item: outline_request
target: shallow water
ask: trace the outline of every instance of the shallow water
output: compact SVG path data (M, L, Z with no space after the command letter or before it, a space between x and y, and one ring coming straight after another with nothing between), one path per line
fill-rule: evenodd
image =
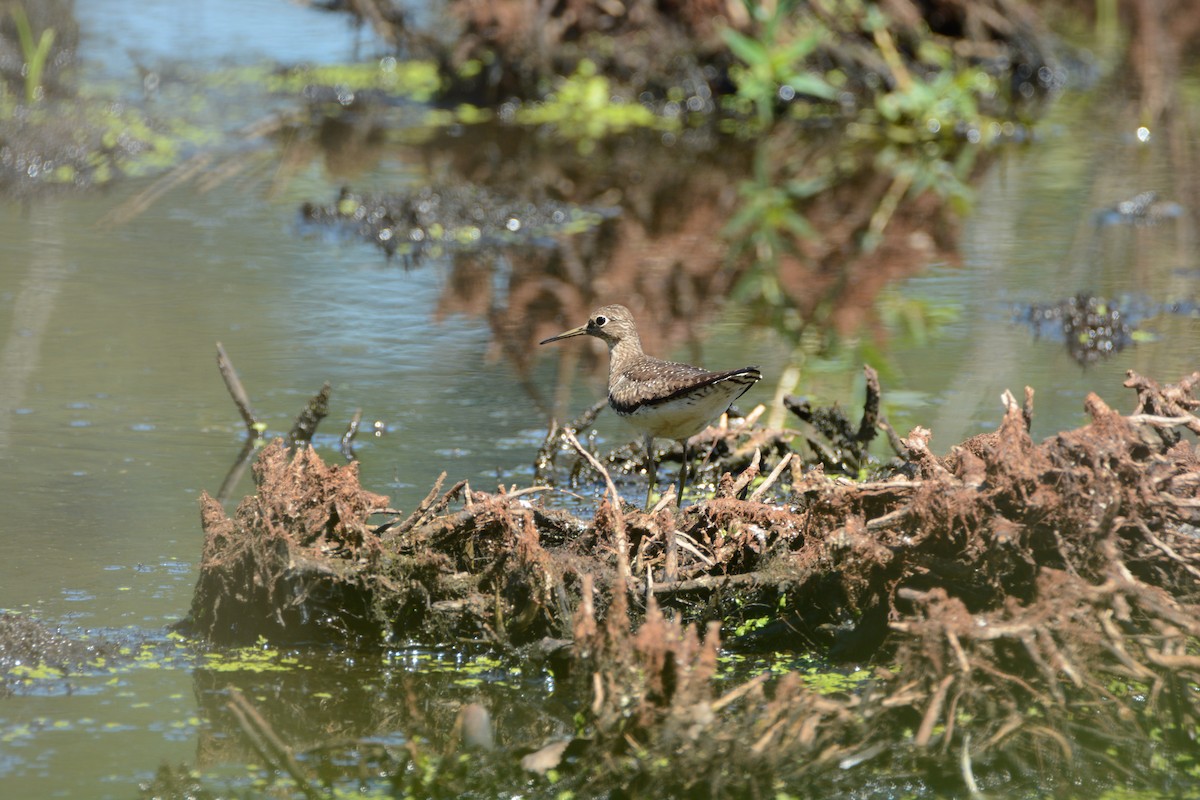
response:
M196 501L201 490L216 491L242 444L241 421L215 369L214 343L224 343L258 411L280 435L324 380L333 385L332 405L317 440L325 457L336 460L336 441L356 408L387 429L381 438L362 433L357 444L366 487L388 494L399 508L412 508L443 469L482 488L527 479L548 420L532 403L513 364L492 354L492 331L482 317L438 313L449 276L445 261L407 270L367 245L295 236L298 208L304 200L332 198L345 179L314 159L269 196L263 183L226 183L207 193L181 185L126 225L98 224L107 213L147 185L137 181L106 192L0 207L0 492L5 508L0 539L0 608L29 611L50 622L155 641L188 607L201 540ZM1196 318L1162 313L1146 323L1158 338L1085 369L1073 362L1060 342L1039 340L1011 319L1015 304L1058 300L1079 292L1144 297L1151 303L1196 299L1200 282L1191 213L1155 227L1092 227L1092 211L1151 188L1167 199L1193 196L1196 172L1172 163L1165 135L1138 142L1133 103L1084 108L1064 102L1055 107L1034 144L1007 150L979 181L976 208L962 221L960 266L935 264L896 291L956 309L959 318L921 343L894 336L884 390L893 424L902 433L918 423L934 430L935 451L997 425L1002 390L1037 389L1035 437L1082 423L1084 394L1094 389L1119 410L1132 407L1120 382L1127 368L1170 382L1200 365ZM161 762L195 761L210 724L190 668L137 668L74 680L71 695L54 689L0 700L0 776L6 796L129 797ZM97 0L79 5L84 59L108 80L132 80L134 63L211 64L349 59L365 45L343 20L281 2L217 2L136 4ZM760 362L769 376L780 373L787 351L769 333L745 330L743 314L733 307L705 329L704 358L712 367ZM382 186L408 186L425 169L416 152L398 146L361 179ZM848 374L815 374L803 384L816 400L856 407L859 398L822 395L853 383L858 364ZM598 375L578 376L567 405L574 414L603 394ZM531 380L552 392L558 355L540 355ZM615 445L627 434L615 421L601 418L600 432ZM746 400L769 402L768 380Z

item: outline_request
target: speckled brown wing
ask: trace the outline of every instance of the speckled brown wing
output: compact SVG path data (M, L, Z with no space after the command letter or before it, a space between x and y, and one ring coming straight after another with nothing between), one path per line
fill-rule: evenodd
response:
M719 386L728 395L728 402L732 403L762 377L757 367L746 367L729 371L713 372L683 363L663 361L647 357L625 367L610 387L609 403L618 414L629 415L674 401L693 393L704 393L703 388Z

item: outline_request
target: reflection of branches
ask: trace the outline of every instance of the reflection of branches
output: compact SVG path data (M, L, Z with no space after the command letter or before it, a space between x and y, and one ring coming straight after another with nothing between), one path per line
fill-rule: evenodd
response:
M254 437L247 437L242 448L228 472L219 489L216 498L218 502L225 503L231 496L235 486L240 482L255 450L259 440Z
M216 343L218 367L227 388L246 425L246 439L240 452L227 474L217 494L218 501L223 502L229 498L234 488L241 479L250 460L265 424L260 422L257 414L252 407L249 397L231 360L220 342Z
M265 718L236 687L229 686L228 691L230 700L226 707L233 714L242 730L255 749L267 764L290 775L304 796L311 799L324 797L325 793L317 789L297 760L291 748L287 746Z
M112 209L97 222L98 227L121 226L131 221L151 207L155 202L169 191L191 181L206 172L213 161L213 154L201 152L195 155L175 167L128 200Z
M1190 45L1194 45L1200 31L1200 9L1191 3L1150 3L1131 0L1122 4L1124 13L1132 18L1133 38L1130 45L1129 59L1142 89L1142 118L1153 126L1170 112L1181 106L1178 90L1182 56Z
M65 228L60 205L30 205L28 225L34 226L33 234L39 246L32 251L28 274L14 294L6 303L11 326L0 348L0 455L7 456L11 441L11 430L16 411L29 391L32 376L41 362L41 349L58 302L60 292L69 274L64 264L62 238ZM16 271L17 267L10 261L7 268Z
M361 424L362 414L362 408L356 409L340 441L340 447L343 457L349 461L355 459L355 454L353 448L353 441L356 437Z

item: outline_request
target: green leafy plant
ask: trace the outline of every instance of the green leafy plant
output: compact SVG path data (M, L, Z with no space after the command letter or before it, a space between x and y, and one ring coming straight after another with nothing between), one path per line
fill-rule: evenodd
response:
M27 103L32 104L42 97L42 79L47 61L55 38L55 31L51 28L44 29L35 43L30 24L24 8L18 5L12 8L11 14L15 24L25 66L25 98Z
M418 102L429 102L442 87L436 64L429 61L401 61L389 56L377 61L348 64L333 64L299 67L281 72L270 72L263 74L261 68L246 68L232 72L231 77L237 80L264 83L268 89L287 94L301 94L309 86L329 86L339 88L339 102L349 101L357 91L374 90L410 97Z
M581 152L589 152L596 141L607 135L635 128L670 130L680 127L678 120L657 115L647 107L635 102L623 102L615 96L615 90L607 77L599 73L596 65L588 60L582 60L573 74L559 80L554 89L544 101L516 110L515 119L520 124L535 125L550 124L564 137L578 140Z
M780 253L788 250L790 237L803 238L813 237L818 234L797 207L799 203L816 195L828 187L828 181L825 177L780 179L774 173L772 151L769 147L760 146L755 154L754 177L739 185L740 208L728 223L725 232L727 236L753 249L755 257L761 261L774 261Z
M760 123L765 126L773 121L779 101L799 95L807 95L826 100L835 99L836 91L825 76L809 71L808 60L826 38L828 30L815 23L798 23L792 14L793 3L777 2L768 15L761 4L747 3L753 18L761 20L757 35L747 35L730 28L723 30L724 41L741 63L731 68L730 75L737 87L737 100L754 110Z

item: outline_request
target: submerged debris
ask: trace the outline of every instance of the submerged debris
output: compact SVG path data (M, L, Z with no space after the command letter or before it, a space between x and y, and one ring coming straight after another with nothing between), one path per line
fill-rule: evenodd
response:
M578 232L598 224L606 212L584 209L557 201L517 202L505 200L480 187L462 184L454 187L424 187L405 193L358 195L343 187L336 202L325 207L306 202L300 210L302 226L311 230L324 229L372 242L385 251L389 257L398 253L416 262L432 248L475 248L497 243L508 244L535 242L541 238Z
M24 684L36 682L44 690L44 682L68 682L72 676L119 658L122 647L120 643L95 636L71 636L26 615L0 610L0 698L19 692Z
M1036 336L1062 336L1072 359L1081 364L1086 365L1114 355L1136 341L1137 327L1122 301L1081 293L1065 300L1050 304L1035 304L1019 312L1024 321L1031 326Z
M1165 220L1179 218L1183 213L1183 207L1178 203L1167 201L1160 201L1155 191L1146 191L1126 200L1119 202L1115 206L1097 211L1093 215L1093 224L1097 227L1120 225L1146 226L1155 225Z
M1085 366L1115 355L1130 345L1155 341L1158 337L1143 326L1144 320L1165 314L1195 318L1200 312L1200 307L1193 299L1161 303L1152 302L1144 297L1129 296L1107 299L1084 293L1051 304L1036 304L1015 308L1014 319L1028 325L1037 337L1062 338L1072 359Z

